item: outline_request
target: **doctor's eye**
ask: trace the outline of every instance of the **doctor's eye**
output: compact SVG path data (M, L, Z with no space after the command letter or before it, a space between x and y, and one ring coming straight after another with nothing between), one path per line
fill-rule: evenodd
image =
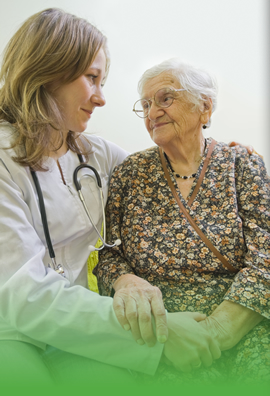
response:
M96 78L97 80L98 75L90 74L86 75L86 77L93 83L95 83Z

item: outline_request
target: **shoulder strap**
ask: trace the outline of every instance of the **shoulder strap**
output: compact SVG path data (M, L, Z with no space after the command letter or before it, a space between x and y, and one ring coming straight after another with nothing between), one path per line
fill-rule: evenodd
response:
M202 168L198 181L188 202L188 204L190 207L192 203L197 194L200 187L205 174L207 168L212 154L214 148L217 142L213 139L209 147L207 155Z
M191 225L206 245L215 255L222 263L229 270L235 274L239 271L233 267L225 258L214 246L206 236L197 225L193 219L187 211L181 201L177 193L166 166L165 160L163 152L161 148L159 148L159 152L164 172L170 188L177 203L179 207ZM217 142L213 140L209 148L208 155L211 147L211 152L209 156L207 155L203 168L200 176L198 182L201 184L203 178L208 164L210 159L211 154L216 143ZM196 194L200 186L195 188ZM195 197L194 191L192 195ZM190 200L191 201L192 196Z

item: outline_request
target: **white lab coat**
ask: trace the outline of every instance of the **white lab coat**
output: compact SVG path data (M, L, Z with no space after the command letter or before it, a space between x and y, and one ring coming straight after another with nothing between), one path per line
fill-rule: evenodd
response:
M73 182L73 171L80 164L77 155L70 151L58 159L67 185L64 184L56 162L51 158L47 158L46 163L49 170L45 172L37 172L44 198L49 229L57 261L62 264L66 273L66 279L47 266L50 261L46 246L36 191L29 169L18 165L11 158L13 151L0 149L0 340L19 340L31 343L43 349L48 344L65 351L80 355L106 363L151 374L155 373L162 351L162 345L157 343L155 347L139 346L133 339L130 333L123 330L114 314L111 297L103 297L89 290L87 284L87 268L86 264L89 253L88 246L95 244L98 238L82 206ZM114 144L96 136L89 136L93 149L88 163L97 169L101 177L106 203L109 181L113 168L129 154ZM82 180L83 192L89 209L99 230L102 222L100 199L95 180L87 177ZM12 129L7 125L0 125L0 147L7 147Z

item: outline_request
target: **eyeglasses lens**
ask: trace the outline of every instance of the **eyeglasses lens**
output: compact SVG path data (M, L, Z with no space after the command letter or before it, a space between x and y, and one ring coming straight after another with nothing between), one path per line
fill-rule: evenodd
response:
M165 108L171 106L175 97L174 95L174 91L168 88L164 88L166 89L161 89L157 91L154 97L154 102L155 100L156 105ZM151 105L151 100L143 99L141 99L136 102L133 109L139 117L144 118L148 116Z
M138 116L142 118L146 118L149 112L150 104L150 102L148 100L144 99L137 101L134 106L134 110Z
M155 101L158 106L163 107L169 107L172 103L174 99L174 94L172 90L168 89L162 89L158 91L157 91L155 95Z

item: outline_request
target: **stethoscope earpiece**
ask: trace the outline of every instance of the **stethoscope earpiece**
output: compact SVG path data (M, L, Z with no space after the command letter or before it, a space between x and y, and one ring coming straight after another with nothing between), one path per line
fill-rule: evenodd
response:
M96 248L95 246L91 245L88 246L89 253L90 252L102 250L105 247L113 248L114 247L121 245L121 243L122 243L120 239L118 239L113 243L115 244L110 245L106 243L107 244L103 244L100 248Z

